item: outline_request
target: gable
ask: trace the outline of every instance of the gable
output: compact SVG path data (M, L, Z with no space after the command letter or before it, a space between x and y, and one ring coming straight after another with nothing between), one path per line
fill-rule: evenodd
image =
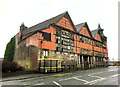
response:
M71 30L74 31L74 29L71 23L67 18L64 17L60 19L57 24L58 25Z
M94 38L97 40L102 42L100 34L97 33Z
M79 33L88 37L91 37L89 32L87 28L86 27L82 27L79 32Z

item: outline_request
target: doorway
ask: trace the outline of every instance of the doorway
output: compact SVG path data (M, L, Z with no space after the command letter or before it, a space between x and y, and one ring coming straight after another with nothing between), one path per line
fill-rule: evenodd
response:
M83 56L84 60L84 68L85 70L89 69L88 57L89 56Z

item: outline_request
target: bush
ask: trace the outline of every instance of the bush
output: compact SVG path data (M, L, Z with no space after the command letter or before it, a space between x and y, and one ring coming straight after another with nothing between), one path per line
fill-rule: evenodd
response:
M22 71L22 67L17 64L16 62L4 61L2 63L2 72L9 72Z

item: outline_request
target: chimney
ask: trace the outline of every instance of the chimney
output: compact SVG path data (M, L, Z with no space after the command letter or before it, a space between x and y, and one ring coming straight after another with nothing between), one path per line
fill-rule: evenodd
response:
M27 30L27 28L24 24L23 22L20 27L19 38L20 38L19 41L22 40L23 32L26 28Z
M25 30L26 29L28 28L23 24L25 23L22 23L20 27L20 30L21 32Z

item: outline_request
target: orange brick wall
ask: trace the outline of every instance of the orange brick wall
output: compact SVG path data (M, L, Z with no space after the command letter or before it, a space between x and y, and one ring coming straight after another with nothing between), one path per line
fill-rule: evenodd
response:
M91 37L86 27L83 27L80 31L79 33L88 37Z
M41 35L43 34L39 34L40 40L38 40L38 47L41 48L41 47L44 49L52 50L56 50L56 42L55 44L56 40L56 35L55 37L56 32L55 28L51 26L50 27L50 28L42 30L42 32L51 33L51 41L44 41L43 39L45 38ZM41 45L40 41L41 42L42 40L42 46Z
M53 42L43 41L42 46L43 49L56 50L56 43Z
M94 51L102 52L101 51L103 50L99 47L95 47L94 45Z
M57 24L58 25L64 27L73 31L74 31L74 30L70 22L67 18L63 17Z
M74 47L74 52L76 53L80 53L80 48L76 47L78 48Z
M52 26L51 26L48 28L41 31L44 32L49 33L56 34L56 31L54 27Z
M86 44L79 41L80 39L80 37L79 36L75 34L74 37L75 42L74 40L74 46L78 45L77 46L77 48L76 47L74 48L74 52L76 52L76 48L77 50L77 53L80 53L80 48L88 49L89 50L93 50L92 44L92 40L91 42L91 46L90 44ZM83 27L80 31L79 33L85 36L90 37L91 37L87 28L85 27ZM76 39L76 37L77 37L77 38Z
M92 50L92 45L87 44L80 42L80 48L84 48L87 49Z
M99 34L96 34L94 38L97 40L102 42L101 38Z

